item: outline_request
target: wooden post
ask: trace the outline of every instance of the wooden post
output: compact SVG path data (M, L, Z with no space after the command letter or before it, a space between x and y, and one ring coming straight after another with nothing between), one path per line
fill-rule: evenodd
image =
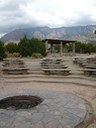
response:
M63 52L63 42L61 40L60 45L60 56L62 56Z
M46 39L45 43L46 53L48 53L48 41Z
M75 55L75 41L73 44L73 50L72 48L73 52L72 50L73 55Z
M51 42L51 47L50 50L51 48L51 53L53 53L53 44Z

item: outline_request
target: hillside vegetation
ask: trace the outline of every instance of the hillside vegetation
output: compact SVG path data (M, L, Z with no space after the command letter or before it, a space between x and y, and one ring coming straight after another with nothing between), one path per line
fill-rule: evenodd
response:
M31 56L38 58L36 57L41 57L46 56L47 52L46 54L46 50L44 42L42 42L38 39L34 38L29 39L25 36L22 38L21 38L18 44L13 42L9 42L8 44L4 44L4 43L0 41L0 60L1 60L5 57L9 56L10 54L13 57L33 57ZM90 44L91 43L85 44L87 43L76 42L76 53L87 53L91 54L92 53L96 53L96 45ZM70 52L72 51L72 46L71 44L67 45L67 43L64 47L65 50L63 51ZM60 46L57 45L55 46L54 47L57 52L61 51L59 50Z

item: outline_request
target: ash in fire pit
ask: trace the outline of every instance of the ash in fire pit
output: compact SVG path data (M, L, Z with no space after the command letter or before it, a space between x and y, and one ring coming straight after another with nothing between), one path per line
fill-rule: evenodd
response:
M1 100L0 101L0 108L4 109L13 108L16 110L17 109L28 109L36 106L42 102L43 100L43 99L37 96L33 96L23 95L22 96L18 96L8 97Z

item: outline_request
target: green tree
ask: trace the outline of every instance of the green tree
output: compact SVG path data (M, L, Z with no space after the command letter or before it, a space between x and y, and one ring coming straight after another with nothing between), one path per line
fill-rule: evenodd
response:
M94 45L90 43L86 43L76 42L75 47L76 54L77 53L89 53L89 54L93 52L96 52L96 45ZM72 51L72 44L69 44L68 47L68 51Z
M44 56L46 55L45 48L45 46L43 42L39 41L39 40L34 38L30 39L27 39L27 37L25 35L20 41L18 45L20 54L24 57L30 56L34 53L39 53Z
M11 42L6 45L5 46L6 52L13 53L18 52L18 44Z
M29 44L29 38L28 40L26 36L24 36L24 37L20 39L20 41L18 45L19 52L23 57L27 57L29 53L28 42Z
M4 43L0 41L0 60L4 60L2 59L6 56L5 53Z
M34 53L39 53L43 56L47 55L46 54L46 51L44 42L42 42L39 40L35 38L32 38L29 43L31 49L30 50L31 52L32 50L31 55Z

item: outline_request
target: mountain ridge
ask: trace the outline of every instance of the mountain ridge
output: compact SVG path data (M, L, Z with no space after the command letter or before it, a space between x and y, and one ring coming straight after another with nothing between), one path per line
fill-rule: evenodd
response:
M88 25L84 26L77 26L67 27L51 28L46 26L44 27L37 27L29 28L17 29L4 35L1 39L1 41L6 42L15 42L20 40L20 38L24 37L25 34L28 37L26 38L30 38L34 37L42 40L43 39L47 38L58 39L65 39L76 40L81 42L85 42L89 43L87 42L95 43L96 45L96 34L95 36L94 32L96 29L96 25Z

